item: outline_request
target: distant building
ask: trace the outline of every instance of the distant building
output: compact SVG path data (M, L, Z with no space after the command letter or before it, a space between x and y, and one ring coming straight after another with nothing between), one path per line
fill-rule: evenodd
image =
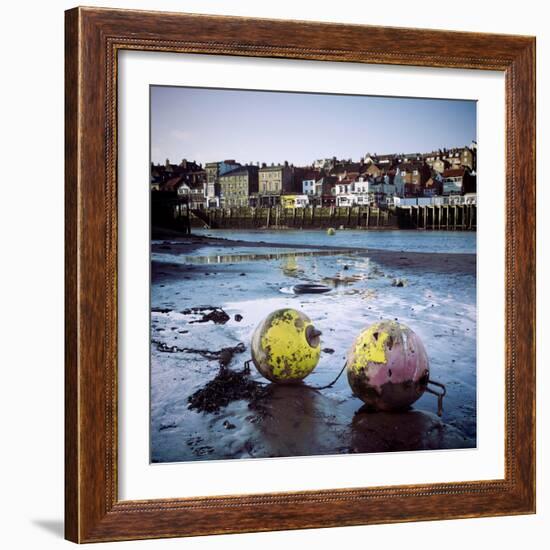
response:
M199 184L191 184L183 182L177 186L177 193L178 197L187 197L190 208L195 209L202 209L206 206L206 201L203 190L203 185Z
M305 195L314 195L315 193L315 185L316 181L314 177L313 179L308 179L302 180L302 193Z
M369 177L369 191L375 203L380 206L386 206L388 203L388 198L397 195L396 186L394 182L395 178L395 171L389 171L378 177Z
M328 175L335 176L340 180L352 177L356 177L360 174L364 173L367 168L367 166L363 163L352 162L351 159L346 161L338 161L334 167L329 171L327 171Z
M399 175L399 184L404 187L404 196L418 196L422 195L424 185L431 176L431 172L427 164L420 162L409 162L405 163L401 163L396 169Z
M206 205L206 200L204 196L204 186L202 181L196 181L186 182L184 177L180 177L181 183L177 184L176 190L179 197L186 197L189 202L189 207L195 209L203 209Z
M187 159L183 159L180 164L171 164L168 158L165 163L156 165L151 162L150 173L151 183L157 186L161 189L163 184L176 177L183 177L186 182L193 183L200 180L206 176L206 174L201 165L196 163L195 161L188 161Z
M286 161L283 165L276 165L266 166L265 164L258 170L258 192L261 206L271 206L280 204L280 198L282 194L293 192L292 185L293 180L292 175L292 169Z
M208 207L217 207L221 204L219 200L220 192L219 177L241 166L241 165L234 160L223 160L225 161L211 162L205 164L206 177L205 196Z
M164 192L177 193L180 186L185 184L183 176L174 176L159 184L158 189L160 192Z
M249 196L254 193L258 193L258 167L251 165L245 165L219 176L220 194L220 207L231 207L249 206Z
M432 165L432 169L436 172L441 174L442 173L447 169L450 167L449 163L442 158L441 157L437 157L434 161Z
M168 158L165 163L156 165L152 164L150 173L151 191L158 193L171 194L174 196L187 197L192 208L203 208L205 204L204 195L204 187L206 180L206 173L201 164L183 159L180 164L171 164Z
M355 181L348 179L344 179L337 182L334 187L334 193L336 196L341 195L345 195L354 192L354 187Z
M366 175L375 178L377 178L383 175L383 169L378 166L377 164L371 163L367 168L365 172Z
M473 193L476 193L476 177L466 168L456 168L454 169L449 169L443 172L442 177L443 177L442 184L442 195L461 195Z
M350 206L348 207L357 206L368 206L374 204L375 199L373 193L348 193L350 194L336 195L336 206Z
M309 205L309 196L305 194L297 194L289 194L281 195L281 205L285 208L303 208Z
M355 177L352 173L352 177L337 182L334 187L334 191L336 198L336 206L370 205L374 200L373 195L370 191L370 182L364 176Z
M443 199L454 202L458 197L468 194L475 197L477 144L473 141L469 146L435 150L427 153L366 154L358 163L348 159L327 158L318 160L307 166L293 166L288 163L257 166L250 164L244 166L232 159L201 164L184 159L178 164L171 163L167 158L164 164L151 164L150 179L150 191L186 195L192 208L244 206L260 207L280 205L284 207L298 208L306 204L318 206L376 204L389 206L399 202L393 198Z
M473 149L466 147L460 151L461 159L461 166L469 168L471 170L475 170L475 154Z
M330 170L335 166L336 162L336 157L331 157L333 158L318 159L313 162L313 168L320 170Z
M394 154L388 154L380 155L367 153L363 159L363 163L366 165L374 164L385 169L389 169L395 163L395 159L396 155Z
M450 169L464 167L474 171L475 167L475 150L468 147L461 148L456 148L446 151L444 158L449 164Z
M332 206L336 204L336 186L338 183L338 178L335 176L325 176L316 181L315 188L316 189L314 203L317 206Z
M424 186L423 193L423 197L428 197L440 195L442 190L442 177L438 174L433 176L428 179Z

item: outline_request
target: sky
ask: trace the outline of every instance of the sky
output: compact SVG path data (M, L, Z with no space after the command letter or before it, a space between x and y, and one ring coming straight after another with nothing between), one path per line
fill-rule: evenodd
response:
M429 99L234 90L179 87L151 86L151 162L164 163L168 157L172 163L179 163L184 158L201 163L232 159L242 163L255 162L277 163L286 161L296 165L310 165L315 159L337 157L357 161L368 152L372 154L428 152L434 150L469 145L476 137L476 101Z

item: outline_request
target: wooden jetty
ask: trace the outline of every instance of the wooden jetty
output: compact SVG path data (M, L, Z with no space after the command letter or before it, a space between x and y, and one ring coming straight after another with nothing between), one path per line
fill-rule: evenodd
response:
M461 230L476 230L477 220L477 209L475 204L447 204L443 205L425 205L401 206L396 209L398 218L398 224L400 228L405 228L431 230L450 230L454 231Z
M320 207L286 208L280 206L266 207L242 207L202 209L190 208L186 197L151 200L151 220L153 225L179 230L186 234L190 233L192 227L218 229L281 229L285 228L304 229L325 229L329 227L372 230L381 229L402 229L472 231L476 231L477 213L476 204L456 204L399 206L391 209L384 209L372 206Z

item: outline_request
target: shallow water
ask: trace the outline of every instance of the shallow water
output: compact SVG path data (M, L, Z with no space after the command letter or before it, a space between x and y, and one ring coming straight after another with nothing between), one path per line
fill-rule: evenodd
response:
M201 235L226 238L236 240L294 245L298 244L303 245L368 248L412 252L476 253L476 232L471 232L400 230L339 230L332 236L328 236L325 230L282 230L278 231L262 230L218 230L196 229L193 233Z
M163 351L153 344L151 363L151 457L154 463L209 459L267 457L424 449L472 447L476 445L476 303L475 272L436 274L414 267L389 268L370 260L368 252L305 250L291 251L290 244L326 245L383 248L394 250L463 252L475 250L475 233L341 231L334 238L321 231L204 231L218 237L285 244L284 248L205 245L191 252L174 249L153 253L151 339L164 345ZM255 326L273 310L289 306L307 314L321 331L322 359L301 388L270 385L261 415L250 409L245 401L235 401L215 415L188 410L188 397L218 373L218 363L195 352L199 349L214 351L244 342L246 352L235 355L230 367L238 370L250 356L250 339ZM441 425L436 416L437 400L426 392L409 412L390 415L364 412L361 401L353 396L344 374L332 388L318 392L306 386L323 386L333 379L343 366L348 349L361 329L383 318L396 319L412 328L424 342L430 362L431 377L447 386ZM230 316L227 324L201 323L199 314L189 312L189 307L206 306L220 307ZM333 289L325 294L292 294L292 286L303 283L322 283ZM405 287L391 286L395 278L406 279ZM267 383L253 368L252 378Z

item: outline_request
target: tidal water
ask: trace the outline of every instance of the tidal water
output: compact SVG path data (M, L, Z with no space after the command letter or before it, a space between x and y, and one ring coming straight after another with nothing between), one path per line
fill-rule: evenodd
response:
M375 230L377 231L351 230L336 231L335 235L328 237L325 230L220 230L196 229L194 234L246 241L298 245L358 247L399 251L447 253L476 253L476 232L431 231Z

